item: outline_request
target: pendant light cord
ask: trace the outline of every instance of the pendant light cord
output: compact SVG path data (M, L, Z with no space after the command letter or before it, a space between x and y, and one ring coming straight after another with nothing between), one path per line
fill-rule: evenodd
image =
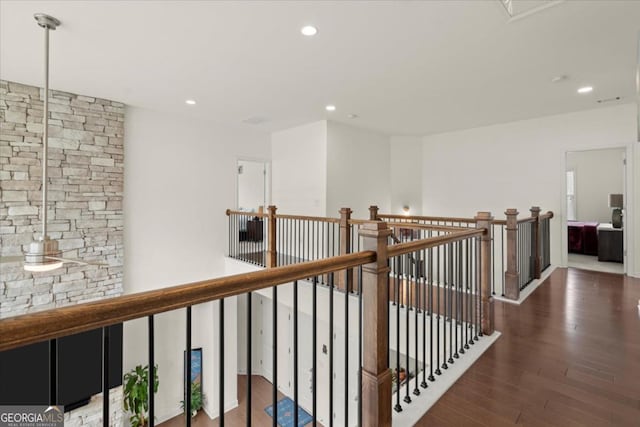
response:
M45 26L45 72L44 95L43 135L42 177L42 235L40 240L45 240L47 237L47 209L48 211L47 200L48 172L48 113L49 107L48 103L49 99L49 28Z

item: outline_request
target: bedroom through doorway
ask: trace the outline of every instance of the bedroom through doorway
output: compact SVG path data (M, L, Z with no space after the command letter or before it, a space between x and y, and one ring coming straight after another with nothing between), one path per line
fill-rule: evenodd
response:
M567 258L569 267L621 274L625 274L625 245L624 208L626 201L626 147L566 152L566 212L567 224L566 233L568 253Z

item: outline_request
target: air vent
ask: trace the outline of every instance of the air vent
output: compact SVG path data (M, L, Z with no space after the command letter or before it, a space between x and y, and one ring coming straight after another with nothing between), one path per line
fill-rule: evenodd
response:
M614 97L602 99L598 99L597 102L598 103L600 104L617 102L621 100L623 98L619 96L615 97Z
M259 125L269 120L263 117L255 116L254 117L250 117L246 119L242 120L242 123L254 125Z

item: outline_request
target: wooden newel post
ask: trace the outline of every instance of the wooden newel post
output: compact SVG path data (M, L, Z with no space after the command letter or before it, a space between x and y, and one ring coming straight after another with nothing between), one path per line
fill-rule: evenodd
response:
M531 216L536 219L532 224L532 261L533 273L532 277L535 279L540 279L541 275L541 244L539 220L540 208L536 206L530 208Z
M504 294L508 299L518 300L520 291L519 286L519 274L517 262L517 235L518 231L517 216L519 212L515 209L508 209L505 213L506 217L507 245L507 255L505 276L504 283Z
M478 212L476 216L476 227L485 231L480 238L480 284L481 324L481 330L484 335L492 335L495 329L494 306L493 296L491 294L491 266L493 262L492 258L491 243L491 225L493 218L490 212Z
M391 232L384 221L364 223L360 229L365 251L377 251L377 261L363 266L362 290L363 308L363 335L362 398L362 425L370 427L382 427L391 426L392 402L392 377L387 361L389 347L388 326L389 310L389 299L388 278L389 272L387 250L387 243Z
M277 237L276 213L277 207L271 204L268 208L268 244L266 266L268 268L277 267Z
M377 221L378 219L378 212L379 208L375 205L371 205L369 208L370 216L370 220L373 221Z
M349 208L341 208L339 212L340 214L340 255L351 254L351 228L349 222L351 218L352 210ZM338 288L347 292L353 292L353 268L346 269L346 275L344 272L340 272L338 276Z

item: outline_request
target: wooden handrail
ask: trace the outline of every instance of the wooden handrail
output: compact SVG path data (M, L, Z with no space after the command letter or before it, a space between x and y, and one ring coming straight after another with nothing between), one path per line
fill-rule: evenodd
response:
M371 250L352 254L334 257L327 259L268 269L242 274L196 282L150 291L138 293L82 304L32 313L0 320L0 352L45 340L57 338L147 316L243 294L294 281L375 262L377 254Z
M548 211L548 212L544 214L540 214L539 218L540 220L545 219L550 219L554 217L554 213L552 211Z
M502 225L506 226L507 225L507 221L505 220L499 220L495 219L490 223L497 225Z
M530 217L526 218L523 218L518 220L517 222L518 224L534 222L536 221L536 217Z
M321 222L334 223L339 223L341 219L337 218L322 217L308 216L295 215L281 214L276 214L275 217L281 219L285 219L304 220Z
M420 250L434 247L449 243L466 239L470 237L480 236L485 233L485 229L477 229L472 229L453 232L452 233L444 236L440 236L398 244L397 245L389 246L387 251L389 258L413 252Z
M227 216L234 215L238 215L256 217L262 218L269 217L267 213L239 211L235 211L228 209L226 210L226 214Z
M357 219L350 218L349 220L349 224L354 225L361 225L369 222L373 222L371 220L367 220Z
M450 231L452 232L464 230L468 230L469 227L443 226L439 225L421 224L404 222L389 222L385 221L388 226L395 228L419 229L439 231Z
M456 222L474 224L477 222L474 218L467 218L445 217L426 216L422 216L395 214L378 214L379 219L380 218L396 219L415 220L433 221L452 222Z

